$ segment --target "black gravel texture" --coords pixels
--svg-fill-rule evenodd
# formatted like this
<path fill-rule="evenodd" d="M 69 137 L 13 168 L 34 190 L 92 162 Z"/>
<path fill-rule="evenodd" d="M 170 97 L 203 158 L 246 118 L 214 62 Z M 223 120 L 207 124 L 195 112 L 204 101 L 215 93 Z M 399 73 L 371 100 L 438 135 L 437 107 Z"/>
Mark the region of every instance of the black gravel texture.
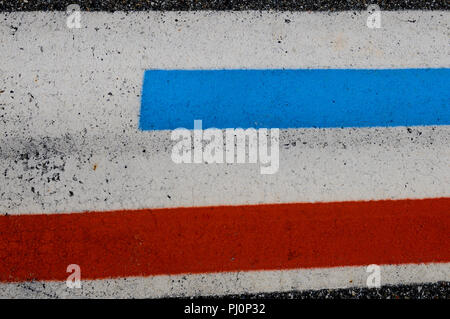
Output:
<path fill-rule="evenodd" d="M 92 11 L 132 11 L 155 10 L 179 11 L 200 10 L 275 10 L 298 11 L 331 11 L 354 10 L 366 10 L 369 4 L 378 4 L 382 10 L 449 10 L 450 5 L 450 1 L 446 0 L 0 0 L 0 11 L 50 11 L 55 10 L 64 12 L 69 4 L 80 4 L 81 10 Z"/>
<path fill-rule="evenodd" d="M 403 285 L 389 286 L 383 286 L 380 288 L 359 288 L 337 289 L 330 289 L 303 291 L 279 292 L 271 293 L 249 294 L 221 296 L 203 297 L 193 299 L 214 299 L 218 298 L 237 299 L 319 299 L 401 299 L 441 299 L 450 300 L 450 281 L 428 284 Z"/>

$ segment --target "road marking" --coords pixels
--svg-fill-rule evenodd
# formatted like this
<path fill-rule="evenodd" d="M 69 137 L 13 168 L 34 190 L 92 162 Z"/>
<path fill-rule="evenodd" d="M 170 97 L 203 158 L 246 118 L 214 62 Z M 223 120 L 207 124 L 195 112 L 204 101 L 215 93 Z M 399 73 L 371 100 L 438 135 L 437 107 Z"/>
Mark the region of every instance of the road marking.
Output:
<path fill-rule="evenodd" d="M 34 280 L 63 280 L 67 277 L 66 266 L 73 263 L 80 265 L 85 279 L 96 279 L 135 276 L 279 269 L 330 267 L 375 264 L 389 264 L 450 262 L 450 252 L 447 239 L 450 228 L 450 198 L 435 199 L 357 202 L 323 203 L 310 204 L 306 203 L 269 205 L 204 207 L 98 213 L 6 216 L 0 217 L 0 280 L 4 282 Z"/>
<path fill-rule="evenodd" d="M 7 239 L 9 254 L 3 259 L 5 270 L 1 274 L 6 281 L 30 278 L 27 268 L 39 278 L 67 277 L 67 265 L 81 263 L 82 279 L 127 274 L 133 277 L 95 280 L 86 284 L 98 294 L 150 296 L 270 291 L 310 288 L 314 289 L 365 285 L 365 266 L 264 271 L 265 267 L 281 268 L 280 261 L 291 268 L 325 261 L 329 264 L 376 262 L 414 262 L 410 265 L 383 266 L 383 284 L 448 280 L 449 266 L 445 236 L 448 232 L 448 212 L 419 204 L 407 211 L 402 204 L 379 219 L 367 216 L 370 225 L 361 222 L 370 210 L 360 206 L 353 219 L 327 218 L 300 230 L 309 236 L 305 243 L 330 248 L 333 244 L 327 236 L 341 230 L 346 235 L 335 240 L 344 256 L 310 258 L 313 250 L 306 249 L 305 255 L 289 255 L 285 248 L 303 248 L 295 229 L 277 234 L 287 243 L 278 250 L 276 237 L 272 239 L 274 253 L 261 260 L 245 260 L 246 252 L 229 241 L 237 236 L 250 249 L 259 234 L 248 221 L 253 209 L 241 209 L 243 227 L 231 222 L 232 212 L 224 212 L 223 219 L 208 218 L 205 222 L 212 227 L 227 226 L 217 233 L 219 240 L 191 219 L 207 209 L 200 206 L 261 204 L 302 206 L 341 205 L 335 202 L 395 199 L 402 203 L 428 197 L 422 203 L 448 203 L 449 191 L 450 125 L 364 128 L 287 129 L 280 132 L 280 170 L 272 176 L 261 176 L 256 165 L 175 165 L 170 158 L 170 131 L 140 131 L 139 124 L 142 81 L 145 70 L 298 69 L 423 69 L 449 69 L 447 11 L 383 12 L 382 29 L 366 28 L 366 14 L 359 12 L 295 12 L 198 12 L 82 13 L 82 29 L 68 29 L 64 12 L 0 13 L 0 90 L 0 124 L 3 128 L 0 146 L 0 212 L 0 227 L 13 237 Z M 227 242 L 234 251 L 225 250 L 217 269 L 207 262 L 196 264 L 194 257 L 200 246 L 183 262 L 177 234 L 192 236 L 184 243 L 192 245 L 209 238 L 201 257 L 209 256 L 210 249 Z M 285 215 L 269 211 L 262 214 L 271 218 L 253 218 L 270 237 L 271 226 L 288 227 L 291 220 L 307 226 L 296 209 Z M 95 250 L 82 250 L 70 235 L 112 258 L 128 253 L 130 268 L 125 273 L 116 259 L 106 259 L 101 266 L 108 270 L 84 269 L 84 265 L 96 267 Z M 230 272 L 138 277 L 142 274 L 204 270 L 236 269 Z M 358 248 L 350 252 L 341 243 L 390 252 L 367 260 Z M 151 232 L 154 220 L 167 231 L 179 229 L 167 243 L 162 233 Z M 150 245 L 162 259 L 153 263 L 146 263 L 151 256 L 139 249 Z M 16 282 L 0 286 L 16 293 L 30 283 Z M 250 269 L 259 271 L 242 272 L 231 262 L 231 253 Z M 154 282 L 158 288 L 152 293 L 142 286 Z M 100 227 L 105 236 L 96 240 L 102 233 L 93 233 L 92 225 Z M 130 262 L 134 250 L 142 264 Z M 171 219 L 186 211 L 194 212 L 178 220 Z M 128 279 L 143 289 L 138 291 L 126 283 Z M 346 225 L 354 220 L 357 236 Z M 43 258 L 54 251 L 58 248 L 57 257 Z M 174 257 L 173 268 L 162 269 Z M 53 266 L 44 265 L 53 258 L 58 262 Z M 385 235 L 389 241 L 371 240 Z M 246 228 L 249 232 L 225 233 Z M 137 249 L 126 252 L 127 243 Z M 130 230 L 118 234 L 127 224 Z M 50 282 L 49 287 L 66 284 Z M 151 208 L 167 208 L 156 213 Z M 295 240 L 285 240 L 290 233 Z M 225 286 L 234 275 L 237 279 Z M 112 294 L 109 285 L 117 288 Z M 315 233 L 317 225 L 324 225 Z"/>
<path fill-rule="evenodd" d="M 191 129 L 195 120 L 202 120 L 204 128 L 279 128 L 344 127 L 442 125 L 450 125 L 450 92 L 448 88 L 450 69 L 386 69 L 382 70 L 332 69 L 299 69 L 289 70 L 150 70 L 145 73 L 140 117 L 140 128 L 144 130 L 173 130 L 181 127 Z"/>

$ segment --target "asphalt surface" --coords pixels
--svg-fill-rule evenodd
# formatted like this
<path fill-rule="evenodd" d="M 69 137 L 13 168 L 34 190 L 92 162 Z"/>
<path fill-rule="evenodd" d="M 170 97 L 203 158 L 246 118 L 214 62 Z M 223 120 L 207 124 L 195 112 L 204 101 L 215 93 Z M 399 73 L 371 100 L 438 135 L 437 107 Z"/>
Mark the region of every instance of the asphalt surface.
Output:
<path fill-rule="evenodd" d="M 278 10 L 301 11 L 330 11 L 353 10 L 366 10 L 369 4 L 378 4 L 382 10 L 448 10 L 450 6 L 450 2 L 445 0 L 381 0 L 376 1 L 364 0 L 324 0 L 320 1 L 312 0 L 226 0 L 114 0 L 80 0 L 76 1 L 72 0 L 38 0 L 34 1 L 0 0 L 0 11 L 50 11 L 54 10 L 65 11 L 68 5 L 76 3 L 79 4 L 82 10 L 93 11 L 130 11 L 153 10 L 183 11 L 188 10 Z"/>
<path fill-rule="evenodd" d="M 439 283 L 427 284 L 408 285 L 386 286 L 379 288 L 360 288 L 338 289 L 308 290 L 310 291 L 295 291 L 275 293 L 268 293 L 244 295 L 232 295 L 226 296 L 227 298 L 248 299 L 307 299 L 450 299 L 450 282 L 437 282 Z M 209 297 L 206 299 L 213 299 L 217 297 Z"/>

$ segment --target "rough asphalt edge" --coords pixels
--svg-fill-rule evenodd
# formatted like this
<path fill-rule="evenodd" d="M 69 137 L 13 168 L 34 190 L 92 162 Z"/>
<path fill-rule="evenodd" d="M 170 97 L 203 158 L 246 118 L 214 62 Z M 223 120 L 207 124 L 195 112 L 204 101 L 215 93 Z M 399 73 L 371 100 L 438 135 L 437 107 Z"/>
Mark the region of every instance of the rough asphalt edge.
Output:
<path fill-rule="evenodd" d="M 225 0 L 131 0 L 127 1 L 115 0 L 35 0 L 26 2 L 14 0 L 0 0 L 0 12 L 3 11 L 9 12 L 14 11 L 65 11 L 68 5 L 73 4 L 80 4 L 81 10 L 92 11 L 131 11 L 154 10 L 179 11 L 200 10 L 277 10 L 300 11 L 332 11 L 355 10 L 366 10 L 368 5 L 373 4 L 378 4 L 382 10 L 450 10 L 450 3 L 446 0 L 324 0 L 320 1 L 312 0 Z"/>
<path fill-rule="evenodd" d="M 358 288 L 336 289 L 311 290 L 305 291 L 276 292 L 272 293 L 246 294 L 219 296 L 192 297 L 191 299 L 220 299 L 224 298 L 229 299 L 313 299 L 445 299 L 450 300 L 450 281 L 427 284 L 400 285 L 386 286 L 379 288 Z"/>

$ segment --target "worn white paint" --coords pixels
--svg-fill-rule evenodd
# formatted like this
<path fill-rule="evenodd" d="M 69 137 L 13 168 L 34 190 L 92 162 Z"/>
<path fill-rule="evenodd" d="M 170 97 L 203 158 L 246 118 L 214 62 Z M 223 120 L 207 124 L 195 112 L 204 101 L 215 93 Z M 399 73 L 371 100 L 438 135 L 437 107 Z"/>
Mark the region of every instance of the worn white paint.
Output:
<path fill-rule="evenodd" d="M 0 284 L 0 298 L 77 298 L 81 297 L 94 298 L 149 298 L 199 296 L 260 293 L 267 292 L 303 291 L 308 290 L 345 288 L 352 287 L 367 288 L 367 278 L 370 274 L 365 266 L 360 267 L 346 267 L 273 271 L 260 271 L 206 274 L 124 278 L 96 280 L 82 280 L 82 289 L 71 289 L 67 287 L 65 282 L 35 282 L 4 284 Z M 381 284 L 416 284 L 443 281 L 448 281 L 450 277 L 450 264 L 394 265 L 380 266 Z"/>
<path fill-rule="evenodd" d="M 398 12 L 382 12 L 383 26 L 380 30 L 366 27 L 366 13 L 197 12 L 81 13 L 82 29 L 67 29 L 64 14 L 52 12 L 0 13 L 0 95 L 0 214 L 23 214 L 71 212 L 99 210 L 230 204 L 331 201 L 439 197 L 450 197 L 450 126 L 405 128 L 313 129 L 283 130 L 280 134 L 280 169 L 276 175 L 261 175 L 257 164 L 176 165 L 171 160 L 170 132 L 142 132 L 137 129 L 143 71 L 152 68 L 170 69 L 273 68 L 382 68 L 449 67 L 448 24 L 450 13 L 438 11 L 402 11 Z M 364 267 L 343 268 L 114 279 L 84 282 L 84 289 L 74 294 L 91 297 L 153 297 L 182 295 L 244 293 L 363 286 L 367 274 Z M 449 264 L 383 267 L 382 284 L 449 281 Z M 73 297 L 62 283 L 42 283 L 0 284 L 0 297 Z"/>

